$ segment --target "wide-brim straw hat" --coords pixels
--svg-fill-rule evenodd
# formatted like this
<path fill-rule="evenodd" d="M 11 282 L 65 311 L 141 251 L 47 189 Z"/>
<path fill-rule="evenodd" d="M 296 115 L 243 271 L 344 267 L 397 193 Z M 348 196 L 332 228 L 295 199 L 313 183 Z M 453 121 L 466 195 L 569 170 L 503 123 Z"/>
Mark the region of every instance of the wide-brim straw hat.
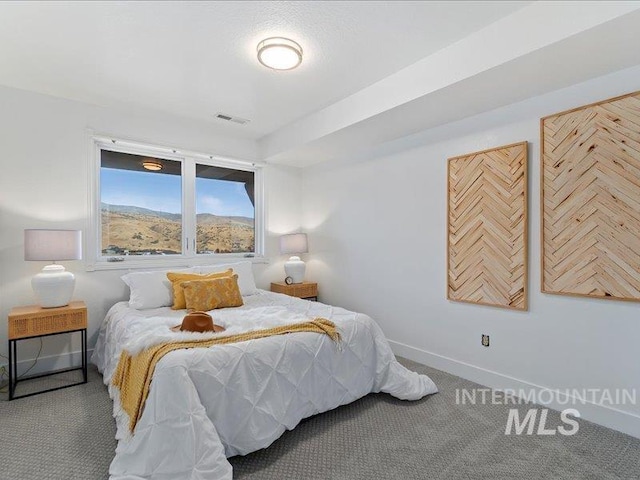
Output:
<path fill-rule="evenodd" d="M 195 311 L 188 314 L 183 318 L 182 323 L 171 328 L 174 331 L 186 331 L 203 333 L 204 332 L 221 332 L 225 330 L 224 327 L 214 324 L 212 317 L 208 313 L 200 311 Z"/>

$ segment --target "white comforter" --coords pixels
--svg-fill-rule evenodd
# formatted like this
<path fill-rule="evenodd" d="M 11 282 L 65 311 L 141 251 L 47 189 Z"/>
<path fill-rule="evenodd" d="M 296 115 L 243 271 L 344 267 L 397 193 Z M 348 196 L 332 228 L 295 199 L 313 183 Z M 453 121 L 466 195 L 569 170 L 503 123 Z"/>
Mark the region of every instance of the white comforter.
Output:
<path fill-rule="evenodd" d="M 347 404 L 372 392 L 386 392 L 400 399 L 415 400 L 438 390 L 429 377 L 409 371 L 397 362 L 380 328 L 370 317 L 320 303 L 306 301 L 261 290 L 257 295 L 245 297 L 243 307 L 212 311 L 215 322 L 226 327 L 231 334 L 323 317 L 335 322 L 343 340 L 337 345 L 328 336 L 307 332 L 278 336 L 203 349 L 180 350 L 170 353 L 158 362 L 143 413 L 132 437 L 128 432 L 128 418 L 119 406 L 118 391 L 109 384 L 123 347 L 132 352 L 167 339 L 177 339 L 169 327 L 179 324 L 185 312 L 166 308 L 141 311 L 130 309 L 125 301 L 111 307 L 101 328 L 92 360 L 102 373 L 114 402 L 114 414 L 118 426 L 116 455 L 110 467 L 110 479 L 115 480 L 160 479 L 165 480 L 232 479 L 232 469 L 226 458 L 239 454 L 243 455 L 268 446 L 288 429 L 292 429 L 304 418 Z"/>

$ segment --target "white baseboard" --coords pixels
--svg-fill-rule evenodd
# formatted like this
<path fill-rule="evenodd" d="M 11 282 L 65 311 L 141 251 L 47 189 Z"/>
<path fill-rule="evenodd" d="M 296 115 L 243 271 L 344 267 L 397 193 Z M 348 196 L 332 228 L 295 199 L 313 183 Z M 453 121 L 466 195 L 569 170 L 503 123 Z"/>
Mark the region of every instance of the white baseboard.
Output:
<path fill-rule="evenodd" d="M 30 369 L 26 376 L 36 375 L 49 372 L 81 366 L 82 362 L 81 351 L 75 351 L 57 355 L 41 356 L 31 370 Z M 22 375 L 33 363 L 35 359 L 20 359 L 17 363 L 17 371 L 18 375 Z M 87 349 L 87 360 L 89 363 L 93 352 L 93 349 Z M 0 364 L 0 366 L 6 367 L 8 373 L 8 364 Z"/>
<path fill-rule="evenodd" d="M 520 390 L 541 392 L 553 389 L 535 384 L 493 371 L 424 350 L 395 341 L 388 340 L 395 354 L 408 359 L 446 372 L 497 390 Z M 640 439 L 640 416 L 605 405 L 591 402 L 578 402 L 576 398 L 568 396 L 577 403 L 581 418 L 635 437 Z M 552 401 L 544 406 L 560 411 L 571 407 L 572 402 L 562 402 Z"/>

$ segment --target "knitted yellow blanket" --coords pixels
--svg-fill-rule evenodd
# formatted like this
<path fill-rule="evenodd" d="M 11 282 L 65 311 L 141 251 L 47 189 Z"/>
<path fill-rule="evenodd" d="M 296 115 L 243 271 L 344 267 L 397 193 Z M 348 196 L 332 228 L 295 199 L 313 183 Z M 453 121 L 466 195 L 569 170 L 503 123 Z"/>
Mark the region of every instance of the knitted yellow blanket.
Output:
<path fill-rule="evenodd" d="M 154 370 L 157 363 L 164 355 L 178 349 L 207 348 L 215 345 L 246 341 L 270 336 L 301 332 L 313 332 L 327 335 L 336 342 L 340 340 L 340 336 L 333 322 L 322 318 L 317 318 L 312 321 L 247 332 L 240 334 L 210 338 L 199 340 L 192 340 L 164 343 L 149 348 L 134 356 L 129 355 L 126 351 L 122 351 L 118 365 L 112 379 L 112 385 L 120 389 L 120 401 L 122 409 L 129 415 L 129 427 L 132 434 L 142 413 L 148 394 Z"/>

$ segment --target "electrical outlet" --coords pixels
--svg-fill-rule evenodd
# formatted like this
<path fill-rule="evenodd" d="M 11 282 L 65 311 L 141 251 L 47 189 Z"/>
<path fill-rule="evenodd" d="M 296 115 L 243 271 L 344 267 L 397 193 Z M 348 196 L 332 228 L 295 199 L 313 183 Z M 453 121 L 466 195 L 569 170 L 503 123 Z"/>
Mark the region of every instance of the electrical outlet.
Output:
<path fill-rule="evenodd" d="M 482 334 L 481 343 L 484 347 L 489 347 L 490 345 L 490 339 L 489 335 L 485 334 Z"/>

